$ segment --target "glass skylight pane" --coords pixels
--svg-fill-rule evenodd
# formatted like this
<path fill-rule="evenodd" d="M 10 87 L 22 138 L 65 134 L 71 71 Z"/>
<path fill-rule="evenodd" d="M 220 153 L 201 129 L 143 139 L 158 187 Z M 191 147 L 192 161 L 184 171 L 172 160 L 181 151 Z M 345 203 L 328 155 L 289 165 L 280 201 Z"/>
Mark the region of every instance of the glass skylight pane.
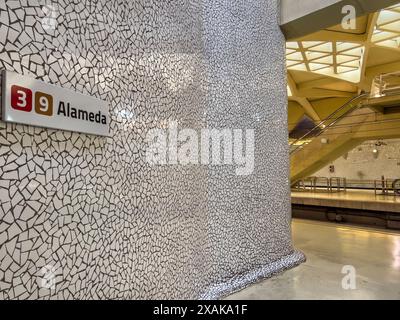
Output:
<path fill-rule="evenodd" d="M 288 60 L 302 61 L 303 59 L 303 57 L 301 53 L 300 52 L 296 52 L 291 54 L 290 54 L 286 56 Z"/>
<path fill-rule="evenodd" d="M 400 20 L 400 13 L 395 11 L 392 11 L 384 10 L 380 12 L 377 22 L 378 25 L 380 26 L 384 24 L 398 20 Z"/>
<path fill-rule="evenodd" d="M 289 67 L 299 64 L 299 61 L 295 61 L 287 60 L 286 62 L 286 66 Z"/>
<path fill-rule="evenodd" d="M 312 60 L 316 59 L 329 55 L 328 53 L 314 52 L 307 51 L 305 52 L 307 60 Z"/>
<path fill-rule="evenodd" d="M 308 50 L 312 51 L 329 52 L 330 54 L 333 50 L 333 46 L 331 42 L 327 43 L 325 43 L 311 48 Z"/>
<path fill-rule="evenodd" d="M 294 49 L 298 49 L 299 47 L 299 46 L 297 42 L 287 42 L 286 45 L 287 48 Z"/>
<path fill-rule="evenodd" d="M 333 67 L 327 67 L 322 69 L 321 69 L 316 72 L 322 74 L 323 74 L 331 76 L 335 76 L 335 75 Z"/>
<path fill-rule="evenodd" d="M 384 31 L 388 31 L 393 32 L 400 33 L 400 20 L 385 25 L 379 28 Z"/>
<path fill-rule="evenodd" d="M 294 66 L 292 66 L 288 69 L 294 70 L 303 71 L 308 71 L 308 70 L 305 64 L 301 63 L 303 64 L 298 64 Z"/>
<path fill-rule="evenodd" d="M 371 40 L 374 42 L 376 42 L 384 40 L 398 36 L 397 35 L 397 33 L 382 31 L 381 31 L 374 34 L 373 35 Z"/>
<path fill-rule="evenodd" d="M 328 66 L 325 64 L 313 63 L 309 63 L 309 67 L 311 71 L 314 71 L 325 68 Z"/>
<path fill-rule="evenodd" d="M 339 74 L 348 72 L 352 71 L 356 71 L 357 69 L 358 68 L 350 67 L 339 66 L 338 68 L 337 66 L 337 71 Z"/>
<path fill-rule="evenodd" d="M 338 52 L 341 52 L 346 50 L 353 49 L 361 46 L 359 45 L 361 44 L 356 43 L 344 42 L 340 42 L 342 43 L 337 43 L 336 47 Z"/>
<path fill-rule="evenodd" d="M 359 57 L 343 55 L 337 55 L 336 58 L 337 63 L 339 63 L 339 64 L 355 60 L 359 61 Z"/>
<path fill-rule="evenodd" d="M 318 59 L 314 60 L 313 63 L 318 63 L 329 64 L 333 64 L 333 56 L 331 55 L 329 56 L 328 56 Z"/>
<path fill-rule="evenodd" d="M 350 67 L 360 68 L 361 66 L 361 62 L 358 58 L 357 60 L 352 61 L 341 64 L 341 66 L 345 66 Z"/>
<path fill-rule="evenodd" d="M 361 79 L 361 74 L 360 69 L 356 69 L 358 70 L 355 70 L 343 73 L 339 75 L 338 74 L 338 78 L 349 81 L 355 83 L 359 83 Z"/>
<path fill-rule="evenodd" d="M 376 45 L 388 47 L 393 48 L 400 48 L 400 38 L 398 37 L 396 38 L 379 42 L 376 43 Z"/>
<path fill-rule="evenodd" d="M 303 43 L 302 41 L 302 45 L 305 49 L 306 48 L 314 47 L 323 43 L 322 41 L 304 41 Z"/>
<path fill-rule="evenodd" d="M 359 47 L 361 48 L 358 48 L 350 50 L 343 52 L 343 53 L 347 55 L 351 55 L 358 56 L 359 57 L 363 55 L 363 51 L 364 47 Z"/>

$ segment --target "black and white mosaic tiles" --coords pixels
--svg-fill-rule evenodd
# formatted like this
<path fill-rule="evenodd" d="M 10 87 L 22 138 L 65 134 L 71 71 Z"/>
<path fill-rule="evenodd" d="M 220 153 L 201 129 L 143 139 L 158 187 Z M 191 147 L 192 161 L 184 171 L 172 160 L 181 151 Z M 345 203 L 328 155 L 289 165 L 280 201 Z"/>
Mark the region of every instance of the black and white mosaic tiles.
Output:
<path fill-rule="evenodd" d="M 136 0 L 0 0 L 0 68 L 26 75 L 108 101 L 110 106 L 112 136 L 107 138 L 0 122 L 0 299 L 83 299 L 216 298 L 300 263 L 304 256 L 294 250 L 291 242 L 288 173 L 284 40 L 278 27 L 278 5 L 276 0 L 188 0 L 184 1 Z M 255 129 L 256 142 L 254 174 L 236 177 L 232 168 L 224 166 L 151 166 L 145 162 L 145 132 L 170 120 L 177 120 L 180 126 L 197 129 L 205 127 Z"/>

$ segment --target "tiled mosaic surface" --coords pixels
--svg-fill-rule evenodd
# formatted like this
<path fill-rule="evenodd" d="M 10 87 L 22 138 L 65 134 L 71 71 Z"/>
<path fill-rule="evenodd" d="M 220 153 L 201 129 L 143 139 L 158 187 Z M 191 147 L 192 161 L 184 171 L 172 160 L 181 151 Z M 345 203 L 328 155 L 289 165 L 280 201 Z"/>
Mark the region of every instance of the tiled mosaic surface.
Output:
<path fill-rule="evenodd" d="M 304 257 L 293 250 L 290 233 L 290 211 L 288 178 L 284 41 L 277 24 L 277 5 L 275 0 L 194 0 L 190 1 L 114 0 L 59 1 L 0 0 L 0 68 L 27 75 L 106 100 L 110 103 L 112 138 L 106 138 L 0 122 L 0 299 L 97 298 L 204 298 L 219 297 L 258 279 L 298 264 Z M 149 166 L 145 161 L 144 141 L 146 130 L 160 126 L 160 120 L 178 120 L 181 127 L 256 128 L 256 161 L 254 175 L 237 177 L 232 167 L 178 166 Z M 51 274 L 45 266 L 54 267 Z"/>

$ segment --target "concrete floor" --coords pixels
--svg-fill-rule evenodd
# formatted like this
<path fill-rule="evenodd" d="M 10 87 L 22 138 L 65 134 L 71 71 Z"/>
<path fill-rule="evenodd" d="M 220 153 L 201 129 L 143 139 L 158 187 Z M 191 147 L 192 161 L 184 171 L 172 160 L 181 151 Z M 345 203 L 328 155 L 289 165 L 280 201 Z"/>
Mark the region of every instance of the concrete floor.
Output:
<path fill-rule="evenodd" d="M 293 220 L 293 233 L 295 247 L 305 253 L 308 261 L 296 268 L 287 271 L 282 274 L 249 287 L 226 298 L 229 299 L 334 299 L 400 299 L 400 233 L 390 232 L 383 230 L 340 225 L 330 223 L 301 220 Z M 356 271 L 356 290 L 346 290 L 342 288 L 342 280 L 346 275 L 341 273 L 344 265 L 353 265 Z"/>

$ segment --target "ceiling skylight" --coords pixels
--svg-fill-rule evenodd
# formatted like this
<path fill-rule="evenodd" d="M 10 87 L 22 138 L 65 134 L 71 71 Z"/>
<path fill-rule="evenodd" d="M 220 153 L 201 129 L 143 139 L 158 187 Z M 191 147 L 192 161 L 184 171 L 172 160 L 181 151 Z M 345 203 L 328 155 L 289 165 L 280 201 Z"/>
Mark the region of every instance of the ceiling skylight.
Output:
<path fill-rule="evenodd" d="M 372 38 L 372 42 L 377 45 L 391 48 L 400 49 L 400 4 L 396 5 L 388 8 L 381 11 L 378 18 Z"/>
<path fill-rule="evenodd" d="M 364 46 L 358 43 L 342 42 L 307 41 L 301 42 L 287 42 L 286 54 L 287 62 L 287 68 L 290 70 L 295 70 L 312 72 L 341 79 L 356 83 L 360 82 L 361 76 L 361 69 L 364 51 Z"/>

